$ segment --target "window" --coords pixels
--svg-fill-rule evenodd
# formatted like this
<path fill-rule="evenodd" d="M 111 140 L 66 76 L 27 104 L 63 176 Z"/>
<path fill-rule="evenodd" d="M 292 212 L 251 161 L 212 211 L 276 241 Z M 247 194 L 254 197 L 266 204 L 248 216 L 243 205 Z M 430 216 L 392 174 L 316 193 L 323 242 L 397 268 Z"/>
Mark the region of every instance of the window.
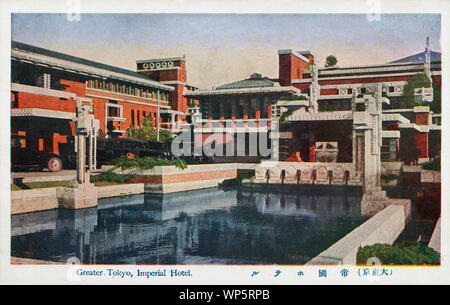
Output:
<path fill-rule="evenodd" d="M 137 122 L 139 126 L 140 124 L 140 112 L 141 111 L 137 110 Z"/>
<path fill-rule="evenodd" d="M 131 110 L 131 125 L 134 126 L 135 126 L 135 125 L 134 110 Z"/>
<path fill-rule="evenodd" d="M 116 107 L 108 107 L 108 116 L 111 117 L 120 117 L 120 109 Z"/>
<path fill-rule="evenodd" d="M 352 94 L 352 89 L 350 88 L 347 89 L 347 94 Z"/>

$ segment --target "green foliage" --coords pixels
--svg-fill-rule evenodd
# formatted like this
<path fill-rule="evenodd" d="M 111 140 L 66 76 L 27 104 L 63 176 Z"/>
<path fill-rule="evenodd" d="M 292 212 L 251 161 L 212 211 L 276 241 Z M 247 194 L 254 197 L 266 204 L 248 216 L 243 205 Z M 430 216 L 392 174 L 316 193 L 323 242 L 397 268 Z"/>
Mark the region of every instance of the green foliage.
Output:
<path fill-rule="evenodd" d="M 286 122 L 287 118 L 291 116 L 293 114 L 294 110 L 295 109 L 288 109 L 288 110 L 282 113 L 279 119 L 279 129 L 280 131 L 284 131 L 286 128 Z"/>
<path fill-rule="evenodd" d="M 308 62 L 308 63 L 305 69 L 305 72 L 310 72 L 312 68 L 313 64 L 312 62 Z"/>
<path fill-rule="evenodd" d="M 102 174 L 92 175 L 90 177 L 90 181 L 93 182 L 106 182 L 125 183 L 127 182 L 134 177 L 134 175 L 125 175 L 119 174 L 109 171 L 105 172 L 100 173 Z"/>
<path fill-rule="evenodd" d="M 11 190 L 13 191 L 20 190 L 35 189 L 44 188 L 65 187 L 69 187 L 70 185 L 70 181 L 46 181 L 42 182 L 37 182 L 21 183 L 17 183 L 11 184 Z"/>
<path fill-rule="evenodd" d="M 366 264 L 369 258 L 375 257 L 379 259 L 383 265 L 440 265 L 440 254 L 432 249 L 424 246 L 416 242 L 401 242 L 393 245 L 378 244 L 362 247 L 359 248 L 357 254 L 357 264 L 362 265 Z"/>
<path fill-rule="evenodd" d="M 97 134 L 97 138 L 105 139 L 106 138 L 106 134 L 100 129 L 99 129 Z"/>
<path fill-rule="evenodd" d="M 238 174 L 236 178 L 236 183 L 239 185 L 241 185 L 243 181 L 251 178 L 255 176 L 255 172 L 254 171 L 250 171 L 252 172 L 240 173 Z"/>
<path fill-rule="evenodd" d="M 430 110 L 434 113 L 441 113 L 441 87 L 439 86 L 433 86 L 433 101 L 430 105 Z"/>
<path fill-rule="evenodd" d="M 334 111 L 334 107 L 331 105 L 329 105 L 319 104 L 318 111 L 321 112 L 329 112 Z"/>
<path fill-rule="evenodd" d="M 197 106 L 197 105 L 193 100 L 188 106 L 188 108 L 196 108 Z"/>
<path fill-rule="evenodd" d="M 220 185 L 223 186 L 238 186 L 242 185 L 242 182 L 255 176 L 255 172 L 254 171 L 250 171 L 252 172 L 239 173 L 236 178 L 231 179 L 227 179 L 223 181 Z"/>
<path fill-rule="evenodd" d="M 412 108 L 413 107 L 419 105 L 415 102 L 414 95 L 414 89 L 417 88 L 427 88 L 431 86 L 431 82 L 429 78 L 423 73 L 418 73 L 407 82 L 403 89 L 403 96 L 408 107 Z"/>
<path fill-rule="evenodd" d="M 141 126 L 133 126 L 127 129 L 125 137 L 131 139 L 157 141 L 157 133 L 156 129 L 154 125 L 153 119 L 150 115 L 144 118 Z M 160 129 L 160 137 L 159 141 L 166 142 L 172 140 L 173 137 L 171 132 L 168 130 Z"/>
<path fill-rule="evenodd" d="M 187 168 L 187 165 L 185 161 L 181 159 L 168 160 L 166 159 L 157 159 L 153 157 L 145 157 L 141 158 L 120 158 L 113 160 L 112 164 L 122 169 L 137 168 L 144 170 L 150 169 L 157 166 L 174 166 L 178 168 L 183 169 Z"/>
<path fill-rule="evenodd" d="M 400 179 L 400 176 L 399 176 L 395 174 L 390 174 L 386 175 L 382 174 L 380 177 L 382 180 L 387 181 L 395 180 Z"/>
<path fill-rule="evenodd" d="M 440 156 L 435 158 L 434 159 L 427 162 L 423 164 L 422 168 L 426 170 L 441 171 L 441 163 Z"/>
<path fill-rule="evenodd" d="M 337 62 L 337 58 L 333 55 L 330 55 L 326 57 L 325 67 L 331 67 L 336 65 L 338 61 Z"/>
<path fill-rule="evenodd" d="M 283 96 L 278 100 L 282 101 L 286 101 L 301 100 L 307 100 L 309 99 L 305 96 L 301 95 L 287 95 Z"/>

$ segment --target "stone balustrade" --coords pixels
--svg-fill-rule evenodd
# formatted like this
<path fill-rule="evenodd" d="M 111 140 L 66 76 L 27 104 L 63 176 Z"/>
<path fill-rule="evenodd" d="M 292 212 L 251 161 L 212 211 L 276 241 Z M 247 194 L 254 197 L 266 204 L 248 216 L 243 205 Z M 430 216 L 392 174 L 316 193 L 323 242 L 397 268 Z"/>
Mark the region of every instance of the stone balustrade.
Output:
<path fill-rule="evenodd" d="M 362 173 L 356 172 L 352 163 L 335 163 L 313 162 L 263 162 L 255 168 L 255 174 L 254 183 L 271 183 L 278 184 L 282 183 L 287 184 L 309 184 L 358 185 L 362 185 L 361 174 Z"/>

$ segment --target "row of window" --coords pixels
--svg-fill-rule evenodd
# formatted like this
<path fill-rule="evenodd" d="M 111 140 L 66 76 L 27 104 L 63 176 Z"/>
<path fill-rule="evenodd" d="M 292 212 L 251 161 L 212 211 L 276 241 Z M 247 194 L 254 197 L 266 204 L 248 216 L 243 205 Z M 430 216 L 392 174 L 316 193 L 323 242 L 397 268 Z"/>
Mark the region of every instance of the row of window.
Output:
<path fill-rule="evenodd" d="M 139 97 L 147 98 L 156 100 L 158 92 L 155 90 L 151 90 L 120 84 L 95 80 L 87 80 L 86 83 L 86 88 L 98 89 L 112 92 L 125 94 L 134 96 Z M 161 101 L 168 101 L 169 94 L 160 91 L 160 97 L 159 97 Z"/>
<path fill-rule="evenodd" d="M 363 87 L 360 89 L 360 93 L 363 94 L 368 93 L 368 88 Z M 392 86 L 391 86 L 386 90 L 391 93 L 394 92 L 395 92 L 395 88 Z M 346 92 L 348 93 L 346 94 L 352 94 L 353 92 L 352 88 L 347 88 Z M 340 89 L 339 92 L 339 94 L 344 94 L 345 90 L 344 92 L 345 89 Z"/>

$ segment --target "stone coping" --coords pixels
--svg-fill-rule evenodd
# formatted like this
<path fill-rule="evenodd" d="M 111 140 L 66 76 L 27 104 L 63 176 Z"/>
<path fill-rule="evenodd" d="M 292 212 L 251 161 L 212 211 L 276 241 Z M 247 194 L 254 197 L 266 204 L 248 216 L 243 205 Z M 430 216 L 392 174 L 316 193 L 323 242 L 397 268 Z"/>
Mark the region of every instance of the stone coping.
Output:
<path fill-rule="evenodd" d="M 128 174 L 143 175 L 153 176 L 162 175 L 167 175 L 171 174 L 204 172 L 222 170 L 234 170 L 238 168 L 237 163 L 220 163 L 218 164 L 202 164 L 188 165 L 186 169 L 181 169 L 174 166 L 159 166 L 149 169 L 145 170 L 137 168 L 131 168 L 122 170 L 114 166 L 108 165 L 102 166 L 102 171 L 112 171 L 116 173 Z M 248 168 L 248 165 L 244 167 Z"/>
<path fill-rule="evenodd" d="M 66 265 L 64 264 L 66 263 L 41 260 L 25 258 L 13 257 L 11 257 L 11 264 L 14 265 Z"/>
<path fill-rule="evenodd" d="M 356 255 L 359 247 L 362 246 L 377 244 L 392 244 L 397 238 L 403 230 L 410 213 L 410 200 L 404 199 L 391 199 L 392 203 L 341 239 L 324 251 L 308 262 L 306 265 L 356 265 Z"/>
<path fill-rule="evenodd" d="M 429 247 L 440 253 L 441 251 L 441 218 L 439 218 L 437 222 L 434 230 L 430 239 L 428 246 Z"/>

